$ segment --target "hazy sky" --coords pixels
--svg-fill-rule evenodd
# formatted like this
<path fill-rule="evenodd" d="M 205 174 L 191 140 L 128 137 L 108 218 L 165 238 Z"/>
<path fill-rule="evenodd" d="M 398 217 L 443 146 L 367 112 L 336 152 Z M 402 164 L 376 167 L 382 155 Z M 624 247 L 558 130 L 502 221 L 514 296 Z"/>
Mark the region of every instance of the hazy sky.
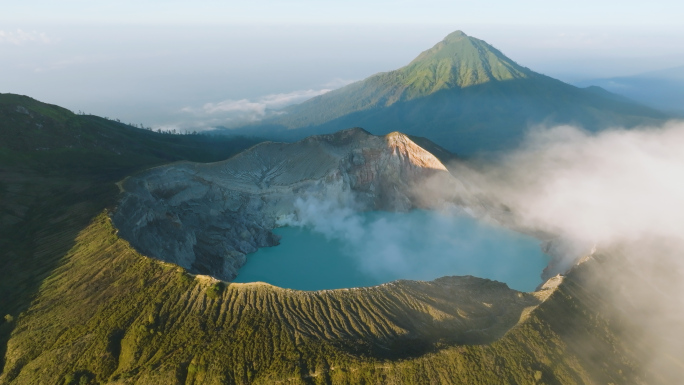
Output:
<path fill-rule="evenodd" d="M 684 65 L 684 26 L 679 17 L 684 14 L 684 3 L 671 1 L 589 1 L 555 2 L 530 0 L 514 2 L 495 0 L 485 3 L 469 1 L 215 1 L 27 1 L 2 4 L 0 25 L 0 92 L 19 93 L 73 109 L 147 125 L 197 127 L 221 122 L 211 120 L 208 111 L 224 108 L 238 111 L 282 106 L 379 72 L 399 68 L 457 28 L 488 42 L 525 67 L 568 81 L 622 75 Z"/>

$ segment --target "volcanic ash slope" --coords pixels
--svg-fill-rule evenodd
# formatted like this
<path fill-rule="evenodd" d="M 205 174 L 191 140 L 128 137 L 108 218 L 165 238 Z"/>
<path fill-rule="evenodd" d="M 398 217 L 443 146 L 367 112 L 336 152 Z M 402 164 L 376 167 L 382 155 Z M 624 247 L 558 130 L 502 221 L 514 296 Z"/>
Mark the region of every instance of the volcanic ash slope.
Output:
<path fill-rule="evenodd" d="M 462 183 L 451 175 L 438 159 L 399 132 L 376 137 L 358 127 L 327 135 L 313 136 L 295 143 L 262 143 L 228 160 L 209 164 L 182 162 L 152 169 L 128 179 L 123 184 L 125 192 L 113 219 L 122 236 L 144 254 L 176 264 L 194 273 L 207 274 L 226 280 L 233 280 L 245 260 L 245 254 L 255 252 L 259 247 L 278 245 L 278 237 L 270 231 L 283 219 L 297 217 L 295 201 L 313 199 L 328 202 L 361 211 L 377 209 L 395 211 L 434 207 L 447 201 L 456 202 L 464 191 Z M 449 191 L 448 196 L 431 194 L 428 200 L 422 192 L 427 184 L 440 186 L 442 191 Z"/>

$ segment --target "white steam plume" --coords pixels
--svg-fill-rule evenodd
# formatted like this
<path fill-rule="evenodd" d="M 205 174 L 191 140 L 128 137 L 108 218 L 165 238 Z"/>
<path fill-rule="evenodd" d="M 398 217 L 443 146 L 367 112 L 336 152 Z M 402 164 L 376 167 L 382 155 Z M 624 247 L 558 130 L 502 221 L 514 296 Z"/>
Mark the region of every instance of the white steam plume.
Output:
<path fill-rule="evenodd" d="M 329 239 L 342 240 L 345 245 L 345 253 L 353 259 L 359 272 L 379 283 L 400 279 L 412 279 L 431 280 L 447 275 L 473 275 L 502 281 L 519 290 L 532 291 L 541 281 L 540 274 L 548 259 L 540 253 L 538 243 L 532 240 L 521 242 L 520 236 L 499 226 L 484 223 L 476 224 L 459 209 L 450 210 L 446 208 L 440 213 L 423 211 L 406 214 L 363 214 L 358 211 L 352 196 L 348 194 L 348 198 L 308 196 L 295 200 L 295 215 L 279 223 L 283 225 L 307 227 Z M 510 247 L 492 247 L 496 242 Z"/>
<path fill-rule="evenodd" d="M 671 123 L 661 128 L 647 128 L 635 130 L 613 130 L 592 134 L 567 126 L 534 131 L 522 148 L 502 158 L 497 164 L 486 166 L 475 182 L 491 199 L 505 204 L 516 214 L 522 226 L 554 232 L 583 245 L 599 244 L 605 247 L 645 237 L 657 237 L 683 241 L 684 234 L 684 123 Z"/>
<path fill-rule="evenodd" d="M 585 282 L 595 299 L 591 305 L 618 321 L 615 329 L 638 365 L 645 383 L 678 383 L 684 376 L 684 288 L 684 122 L 671 122 L 663 126 L 629 130 L 615 129 L 593 134 L 570 126 L 533 130 L 521 148 L 490 163 L 469 167 L 462 164 L 449 167 L 453 174 L 463 179 L 477 198 L 465 197 L 465 202 L 480 202 L 497 213 L 496 207 L 506 206 L 513 217 L 515 226 L 543 234 L 555 234 L 563 238 L 569 264 L 596 246 L 599 254 L 607 255 L 610 262 L 605 265 L 589 265 L 601 272 Z M 299 209 L 307 223 L 320 231 L 358 242 L 361 254 L 375 257 L 364 261 L 364 268 L 372 271 L 380 266 L 404 271 L 421 267 L 402 242 L 412 232 L 383 222 L 367 224 L 360 232 L 361 223 L 351 210 L 309 201 L 301 201 Z M 451 236 L 441 231 L 450 227 L 436 223 L 428 232 L 436 238 Z M 582 345 L 591 348 L 593 341 L 582 341 Z M 437 196 L 434 191 L 425 191 L 425 196 Z"/>
<path fill-rule="evenodd" d="M 474 196 L 464 197 L 463 202 L 479 202 L 495 216 L 510 214 L 516 227 L 542 234 L 555 234 L 563 238 L 569 264 L 596 247 L 599 253 L 608 257 L 607 262 L 588 266 L 598 272 L 582 283 L 592 294 L 592 303 L 584 304 L 616 321 L 613 328 L 642 372 L 637 373 L 644 381 L 634 383 L 679 383 L 684 376 L 684 275 L 684 122 L 672 122 L 663 126 L 630 130 L 616 129 L 594 134 L 569 126 L 533 130 L 521 148 L 490 163 L 473 166 L 454 165 L 449 169 L 468 186 Z M 364 225 L 354 211 L 335 204 L 302 199 L 298 204 L 300 222 L 326 234 L 354 242 L 360 256 L 373 256 L 363 261 L 362 267 L 371 272 L 387 268 L 405 271 L 423 268 L 403 242 L 413 231 L 381 221 Z M 455 236 L 444 231 L 450 227 L 435 220 L 425 233 L 434 238 Z M 423 187 L 425 198 L 439 196 L 440 191 L 431 191 L 426 183 Z M 578 345 L 589 347 L 588 354 L 594 341 L 587 340 Z M 473 207 L 473 212 L 483 212 L 482 207 Z M 496 210 L 504 205 L 508 210 Z"/>
<path fill-rule="evenodd" d="M 593 134 L 568 126 L 534 130 L 520 149 L 491 164 L 478 166 L 478 173 L 458 165 L 452 170 L 473 176 L 470 181 L 484 202 L 497 202 L 509 207 L 518 225 L 525 228 L 560 235 L 575 250 L 590 250 L 595 244 L 599 252 L 610 257 L 610 267 L 589 283 L 603 309 L 617 319 L 625 331 L 622 336 L 644 371 L 645 383 L 679 383 L 684 376 L 684 310 L 684 122 L 671 122 L 661 127 L 626 130 L 616 129 Z M 569 254 L 570 262 L 576 261 L 578 254 Z"/>
<path fill-rule="evenodd" d="M 230 99 L 217 102 L 207 103 L 200 107 L 184 107 L 179 111 L 184 114 L 191 114 L 194 118 L 194 126 L 206 129 L 220 125 L 227 126 L 233 126 L 253 122 L 257 122 L 265 118 L 282 114 L 284 112 L 278 110 L 289 105 L 299 103 L 314 97 L 330 92 L 332 89 L 328 88 L 318 89 L 298 90 L 287 93 L 271 94 L 263 96 L 255 100 L 244 99 L 236 100 Z"/>

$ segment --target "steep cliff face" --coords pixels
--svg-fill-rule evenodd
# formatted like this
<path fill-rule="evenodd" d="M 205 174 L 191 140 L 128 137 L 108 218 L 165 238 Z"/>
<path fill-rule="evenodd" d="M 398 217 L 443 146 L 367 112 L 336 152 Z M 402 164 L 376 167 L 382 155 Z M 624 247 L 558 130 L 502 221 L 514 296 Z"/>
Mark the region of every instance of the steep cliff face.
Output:
<path fill-rule="evenodd" d="M 420 186 L 429 180 L 447 184 L 454 187 L 448 191 L 458 191 L 460 184 L 438 159 L 401 133 L 392 133 L 384 137 L 374 136 L 361 129 L 355 128 L 329 135 L 315 136 L 296 143 L 262 143 L 226 161 L 209 164 L 179 163 L 152 169 L 126 180 L 122 185 L 125 192 L 113 219 L 122 236 L 144 254 L 179 265 L 195 273 L 209 274 L 221 279 L 232 280 L 245 261 L 245 254 L 254 252 L 260 247 L 272 246 L 278 244 L 278 237 L 271 232 L 279 220 L 296 215 L 295 201 L 306 197 L 340 202 L 360 210 L 377 209 L 403 211 L 416 207 L 429 207 L 419 196 Z M 441 204 L 440 199 L 431 199 L 429 205 Z"/>

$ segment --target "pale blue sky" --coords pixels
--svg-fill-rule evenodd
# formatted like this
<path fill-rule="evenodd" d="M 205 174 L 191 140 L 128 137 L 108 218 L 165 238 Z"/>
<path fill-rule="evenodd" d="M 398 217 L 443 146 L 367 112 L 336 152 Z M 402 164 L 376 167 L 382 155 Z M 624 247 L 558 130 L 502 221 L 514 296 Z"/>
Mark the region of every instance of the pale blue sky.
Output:
<path fill-rule="evenodd" d="M 39 1 L 26 0 L 4 3 L 2 21 L 25 22 L 58 22 L 167 23 L 369 23 L 482 23 L 532 25 L 589 25 L 660 26 L 667 24 L 678 26 L 684 13 L 684 5 L 681 1 L 585 0 L 564 1 L 532 0 L 492 0 L 487 2 L 434 0 L 400 0 L 390 1 L 348 0 L 344 1 L 318 0 L 261 0 L 239 1 L 203 0 L 188 1 L 168 0 L 129 0 L 107 1 L 77 0 L 47 0 Z"/>
<path fill-rule="evenodd" d="M 205 116 L 217 106 L 246 106 L 247 116 L 265 106 L 280 106 L 281 101 L 295 101 L 376 73 L 400 67 L 456 29 L 494 45 L 515 61 L 534 70 L 568 81 L 629 74 L 684 65 L 684 23 L 684 2 L 664 1 L 591 1 L 555 2 L 534 0 L 477 2 L 473 1 L 305 1 L 135 1 L 28 0 L 3 3 L 0 24 L 0 92 L 20 93 L 69 108 L 156 126 L 199 127 L 230 122 L 227 116 Z"/>

